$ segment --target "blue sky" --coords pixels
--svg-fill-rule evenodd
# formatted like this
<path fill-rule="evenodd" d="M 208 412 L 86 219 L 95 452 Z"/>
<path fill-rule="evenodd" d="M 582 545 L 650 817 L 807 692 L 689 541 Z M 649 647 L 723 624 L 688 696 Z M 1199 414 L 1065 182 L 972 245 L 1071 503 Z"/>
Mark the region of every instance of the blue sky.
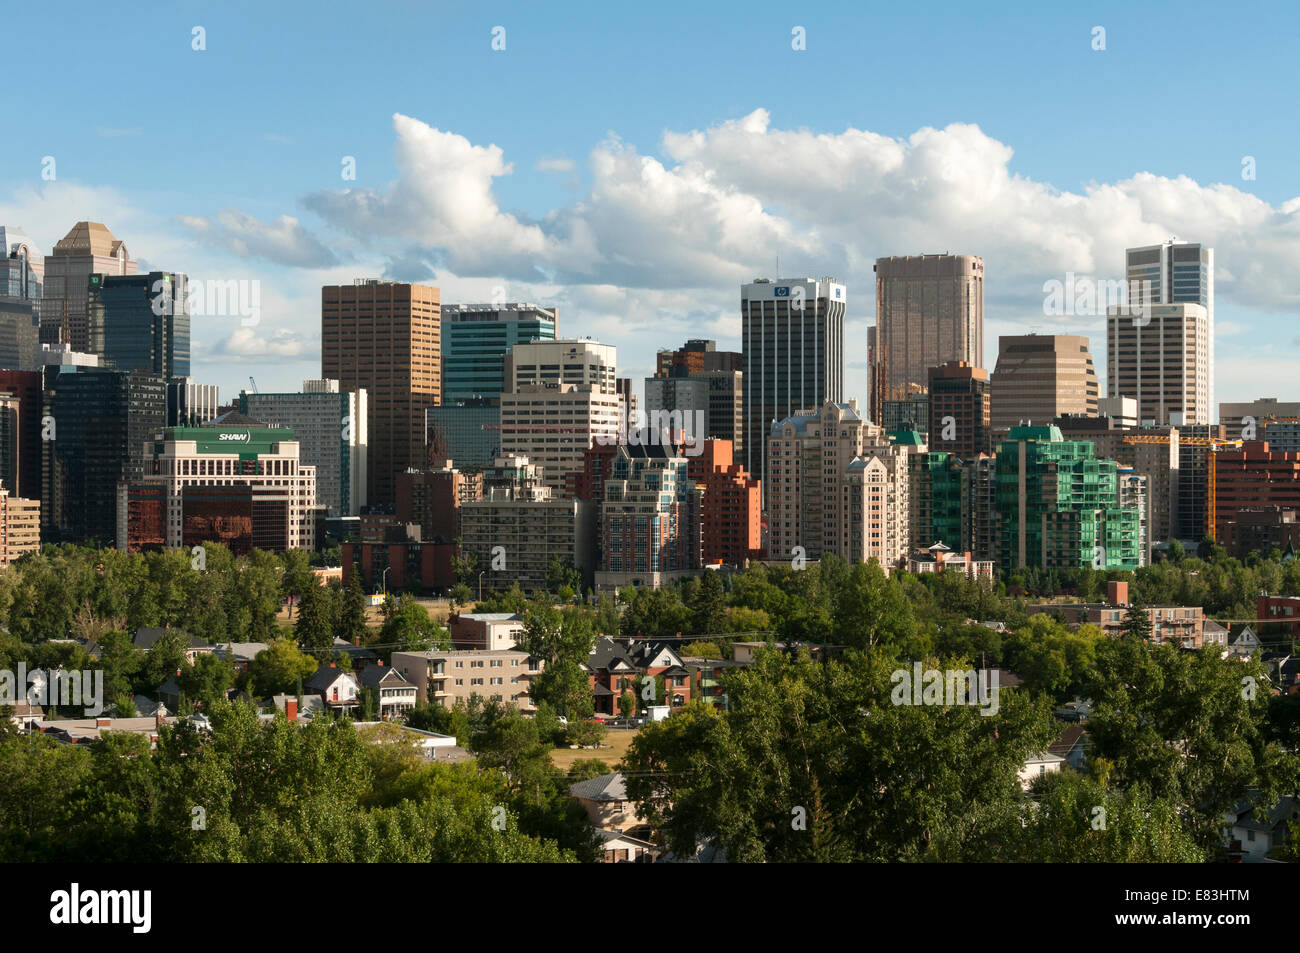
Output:
<path fill-rule="evenodd" d="M 486 300 L 502 285 L 510 298 L 560 306 L 562 334 L 589 334 L 620 346 L 620 370 L 638 378 L 653 369 L 655 350 L 703 333 L 738 344 L 738 283 L 772 271 L 835 275 L 849 284 L 848 395 L 865 399 L 865 329 L 873 317 L 872 258 L 949 250 L 985 256 L 987 269 L 986 365 L 995 361 L 997 334 L 1039 330 L 1090 334 L 1099 366 L 1105 357 L 1101 320 L 1044 317 L 1042 284 L 1068 272 L 1118 278 L 1123 247 L 1171 236 L 1214 243 L 1218 260 L 1218 400 L 1298 396 L 1289 369 L 1298 355 L 1300 237 L 1293 45 L 1300 18 L 1292 7 L 1248 4 L 924 4 L 881 13 L 858 4 L 522 4 L 158 3 L 65 12 L 29 3 L 5 11 L 7 68 L 16 95 L 0 154 L 0 223 L 22 227 L 46 250 L 79 219 L 103 220 L 142 262 L 208 280 L 260 280 L 262 320 L 253 329 L 220 315 L 194 322 L 195 373 L 231 399 L 251 374 L 263 390 L 290 388 L 319 372 L 319 285 L 366 274 L 436 283 L 445 301 Z M 341 179 L 343 156 L 355 157 L 356 180 Z M 56 159 L 55 181 L 41 179 L 43 157 Z M 791 49 L 793 27 L 805 28 L 806 50 Z M 491 49 L 495 26 L 505 27 L 505 50 Z M 206 50 L 192 50 L 193 27 L 203 27 Z M 1093 50 L 1096 26 L 1105 28 L 1105 50 Z M 1249 155 L 1257 177 L 1241 177 Z"/>

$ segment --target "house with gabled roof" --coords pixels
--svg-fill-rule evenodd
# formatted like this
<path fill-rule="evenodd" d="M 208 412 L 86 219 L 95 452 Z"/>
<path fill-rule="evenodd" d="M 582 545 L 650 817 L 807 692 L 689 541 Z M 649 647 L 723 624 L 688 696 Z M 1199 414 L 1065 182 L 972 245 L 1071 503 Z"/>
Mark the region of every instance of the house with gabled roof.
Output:
<path fill-rule="evenodd" d="M 362 687 L 374 693 L 377 705 L 377 712 L 381 720 L 387 720 L 401 715 L 413 709 L 417 700 L 417 690 L 415 685 L 407 680 L 401 673 L 381 661 L 365 666 L 358 679 Z"/>
<path fill-rule="evenodd" d="M 1240 659 L 1250 659 L 1262 646 L 1261 641 L 1251 626 L 1247 623 L 1228 645 L 1224 657 L 1230 656 Z"/>
<path fill-rule="evenodd" d="M 134 632 L 133 639 L 133 646 L 143 651 L 149 651 L 167 632 L 171 632 L 180 637 L 186 659 L 192 665 L 200 654 L 212 654 L 216 648 L 206 640 L 179 630 L 154 627 L 141 627 Z"/>
<path fill-rule="evenodd" d="M 351 672 L 341 669 L 334 663 L 322 664 L 315 674 L 303 685 L 305 694 L 317 694 L 321 696 L 326 706 L 335 711 L 355 711 L 359 706 L 359 682 Z"/>
<path fill-rule="evenodd" d="M 1074 723 L 1066 726 L 1056 741 L 1049 745 L 1048 753 L 1063 758 L 1070 767 L 1076 770 L 1081 770 L 1086 758 L 1086 753 L 1089 741 L 1085 725 Z"/>

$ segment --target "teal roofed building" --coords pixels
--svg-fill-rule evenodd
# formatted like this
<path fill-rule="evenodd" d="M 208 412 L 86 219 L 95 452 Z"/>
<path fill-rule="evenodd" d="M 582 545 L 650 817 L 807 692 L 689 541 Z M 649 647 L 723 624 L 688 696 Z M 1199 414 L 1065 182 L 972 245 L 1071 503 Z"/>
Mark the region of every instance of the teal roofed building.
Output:
<path fill-rule="evenodd" d="M 1088 566 L 1099 569 L 1136 570 L 1141 563 L 1141 508 L 1121 505 L 1116 461 L 1097 457 L 1092 442 L 1064 440 L 1057 426 L 1016 426 L 997 450 L 995 504 L 999 519 L 999 565 L 1004 570 L 1032 567 L 1070 569 Z"/>

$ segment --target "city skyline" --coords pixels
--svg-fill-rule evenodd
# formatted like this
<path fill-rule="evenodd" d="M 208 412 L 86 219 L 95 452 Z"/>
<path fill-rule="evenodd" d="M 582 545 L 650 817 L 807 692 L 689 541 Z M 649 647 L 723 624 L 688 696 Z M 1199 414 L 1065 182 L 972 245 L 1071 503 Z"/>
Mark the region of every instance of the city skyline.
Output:
<path fill-rule="evenodd" d="M 362 22 L 346 32 L 351 65 L 325 92 L 285 68 L 275 28 L 291 29 L 307 47 L 328 51 L 344 40 L 337 30 L 296 16 L 292 6 L 258 15 L 241 10 L 148 16 L 132 42 L 149 44 L 154 65 L 124 64 L 123 82 L 146 89 L 159 68 L 169 70 L 159 115 L 187 114 L 187 162 L 168 163 L 175 125 L 131 109 L 89 111 L 74 98 L 95 59 L 77 50 L 126 33 L 111 17 L 93 14 L 85 37 L 71 38 L 66 75 L 51 76 L 28 48 L 10 53 L 14 68 L 47 78 L 50 116 L 33 116 L 14 149 L 0 153 L 0 222 L 23 229 L 45 254 L 78 220 L 104 222 L 147 270 L 174 271 L 198 281 L 260 281 L 260 321 L 250 326 L 235 315 L 195 318 L 193 375 L 233 398 L 252 375 L 269 391 L 320 375 L 319 288 L 371 276 L 431 284 L 445 304 L 525 300 L 564 311 L 565 334 L 591 336 L 621 347 L 624 377 L 651 377 L 655 352 L 696 336 L 739 350 L 736 286 L 767 274 L 832 275 L 847 287 L 844 394 L 867 402 L 866 328 L 875 322 L 870 264 L 876 257 L 950 252 L 983 257 L 988 276 L 984 367 L 997 336 L 1033 332 L 1088 335 L 1104 377 L 1104 313 L 1043 315 L 1044 283 L 1082 274 L 1115 281 L 1124 277 L 1124 251 L 1177 237 L 1216 249 L 1216 402 L 1253 399 L 1260 379 L 1284 380 L 1298 301 L 1284 279 L 1298 251 L 1293 234 L 1296 153 L 1286 133 L 1261 120 L 1284 106 L 1280 56 L 1245 55 L 1228 41 L 1238 27 L 1225 17 L 1208 31 L 1116 5 L 1098 7 L 1088 22 L 1056 11 L 991 12 L 934 77 L 887 42 L 921 28 L 914 16 L 810 15 L 798 23 L 690 11 L 700 29 L 689 36 L 613 16 L 592 36 L 509 3 L 491 21 L 467 12 L 439 11 L 436 22 L 414 14 L 413 38 L 424 21 L 446 42 L 447 56 L 413 82 L 387 31 Z M 1119 108 L 1134 83 L 1209 43 L 1216 49 L 1194 79 L 1199 96 L 1159 117 L 1136 117 Z M 1043 93 L 1028 101 L 982 67 L 1031 41 L 1039 58 L 1065 67 L 1033 78 Z M 503 96 L 547 56 L 580 50 L 585 58 L 535 108 Z M 491 79 L 454 104 L 423 94 L 438 77 L 480 65 L 489 56 Z M 869 38 L 877 52 L 871 68 L 843 58 L 844 82 L 827 87 L 800 57 L 841 56 Z M 250 94 L 261 78 L 208 79 L 235 61 L 256 60 L 284 85 L 275 107 Z M 758 45 L 791 59 L 773 75 L 726 78 L 733 57 Z M 656 95 L 646 97 L 627 51 L 656 42 Z M 1192 119 L 1221 147 L 1189 153 L 1174 134 Z M 704 59 L 710 82 L 698 91 L 667 66 Z M 1269 12 L 1268 43 L 1293 31 L 1295 13 Z M 9 14 L 16 29 L 40 29 L 40 14 L 23 8 Z M 957 75 L 968 94 L 955 101 L 943 91 Z M 873 72 L 893 67 L 888 98 Z M 793 27 L 806 30 L 806 50 L 792 49 Z M 497 22 L 505 26 L 505 49 L 492 49 Z M 1106 26 L 1104 49 L 1095 49 L 1094 22 Z M 203 27 L 204 49 L 192 49 L 194 25 Z M 1248 73 L 1251 95 L 1233 98 Z M 635 109 L 613 105 L 630 92 Z"/>

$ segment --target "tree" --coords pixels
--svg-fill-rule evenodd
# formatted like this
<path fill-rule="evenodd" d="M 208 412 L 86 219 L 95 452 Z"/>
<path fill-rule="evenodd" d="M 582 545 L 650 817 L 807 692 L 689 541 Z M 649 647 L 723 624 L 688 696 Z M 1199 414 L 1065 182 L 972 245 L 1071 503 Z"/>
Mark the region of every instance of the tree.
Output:
<path fill-rule="evenodd" d="M 566 729 L 566 739 L 569 744 L 575 744 L 581 747 L 595 747 L 602 741 L 606 734 L 606 729 L 603 723 L 594 720 L 581 719 L 570 721 Z"/>
<path fill-rule="evenodd" d="M 473 593 L 468 585 L 463 582 L 459 582 L 451 588 L 449 595 L 453 607 L 458 606 L 467 606 L 473 599 Z"/>
<path fill-rule="evenodd" d="M 343 595 L 342 603 L 338 616 L 338 636 L 353 645 L 362 644 L 367 636 L 366 613 L 366 600 L 361 584 L 359 567 L 354 566 Z"/>
<path fill-rule="evenodd" d="M 1204 850 L 1219 847 L 1222 818 L 1246 789 L 1267 789 L 1281 777 L 1294 782 L 1294 759 L 1264 737 L 1263 724 L 1269 706 L 1265 671 L 1259 663 L 1220 658 L 1214 650 L 1186 653 L 1170 645 L 1158 645 L 1128 637 L 1098 641 L 1094 669 L 1085 687 L 1094 704 L 1088 725 L 1096 756 L 1111 763 L 1110 783 L 1124 790 L 1141 785 L 1154 797 L 1174 804 L 1187 828 Z"/>
<path fill-rule="evenodd" d="M 303 650 L 320 658 L 331 649 L 334 641 L 337 622 L 336 616 L 335 593 L 333 589 L 312 583 L 301 595 L 298 617 L 294 632 L 298 644 Z"/>
<path fill-rule="evenodd" d="M 570 563 L 558 557 L 552 557 L 549 563 L 546 578 L 546 587 L 549 592 L 558 593 L 566 587 L 573 592 L 579 591 L 582 584 L 582 574 Z"/>
<path fill-rule="evenodd" d="M 1121 631 L 1124 635 L 1135 637 L 1144 641 L 1150 641 L 1152 630 L 1149 613 L 1146 606 L 1137 603 L 1133 603 L 1128 606 Z"/>
<path fill-rule="evenodd" d="M 451 647 L 447 633 L 431 619 L 427 611 L 411 595 L 403 593 L 396 601 L 390 596 L 385 602 L 383 609 L 384 620 L 380 632 L 380 643 L 386 646 L 392 646 L 404 651 L 422 651 L 434 648 L 447 649 Z"/>
<path fill-rule="evenodd" d="M 724 594 L 722 582 L 716 571 L 705 571 L 699 579 L 699 583 L 694 600 L 691 604 L 693 631 L 702 634 L 715 634 L 727 631 L 727 623 L 724 605 Z"/>
<path fill-rule="evenodd" d="M 297 691 L 302 680 L 310 678 L 318 669 L 319 665 L 317 660 L 301 652 L 296 644 L 290 639 L 276 639 L 256 655 L 249 667 L 249 673 L 254 692 L 259 697 L 267 697 L 279 693 L 288 693 Z"/>
<path fill-rule="evenodd" d="M 310 555 L 304 550 L 294 549 L 286 552 L 281 556 L 283 563 L 282 594 L 292 600 L 295 596 L 301 599 L 310 589 L 319 587 L 319 583 L 311 567 Z M 293 606 L 291 601 L 289 615 L 291 620 L 293 616 Z"/>
<path fill-rule="evenodd" d="M 219 699 L 224 700 L 236 677 L 235 667 L 232 660 L 219 658 L 210 652 L 198 655 L 193 664 L 183 665 L 178 681 L 181 690 L 188 699 L 200 703 L 205 710 L 210 710 Z"/>
<path fill-rule="evenodd" d="M 631 692 L 624 692 L 619 697 L 618 703 L 620 714 L 625 718 L 631 718 L 635 716 L 637 709 L 637 705 L 636 696 Z"/>

